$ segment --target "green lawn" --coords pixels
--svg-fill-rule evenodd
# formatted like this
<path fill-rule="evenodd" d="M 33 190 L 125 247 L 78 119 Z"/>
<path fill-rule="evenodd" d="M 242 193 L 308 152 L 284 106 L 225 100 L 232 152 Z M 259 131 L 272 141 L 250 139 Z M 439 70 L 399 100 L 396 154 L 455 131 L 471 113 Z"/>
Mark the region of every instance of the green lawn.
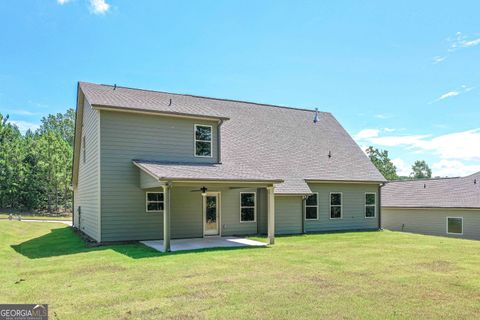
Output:
<path fill-rule="evenodd" d="M 71 216 L 59 215 L 44 215 L 24 214 L 20 214 L 20 215 L 22 219 L 37 220 L 54 220 L 69 221 L 73 220 Z M 9 214 L 4 213 L 0 213 L 0 219 L 8 219 L 9 215 Z M 14 215 L 15 220 L 18 214 L 16 214 L 16 213 L 12 215 Z"/>
<path fill-rule="evenodd" d="M 473 319 L 480 313 L 480 242 L 388 232 L 341 233 L 277 238 L 277 243 L 270 248 L 223 249 L 182 253 L 161 254 L 139 244 L 86 248 L 81 240 L 66 226 L 53 223 L 22 223 L 14 221 L 0 221 L 0 303 L 48 303 L 51 319 L 148 319 L 171 318 L 177 319 L 204 318 L 236 319 L 240 318 L 285 319 L 307 318 L 368 319 L 429 319 L 438 318 Z"/>

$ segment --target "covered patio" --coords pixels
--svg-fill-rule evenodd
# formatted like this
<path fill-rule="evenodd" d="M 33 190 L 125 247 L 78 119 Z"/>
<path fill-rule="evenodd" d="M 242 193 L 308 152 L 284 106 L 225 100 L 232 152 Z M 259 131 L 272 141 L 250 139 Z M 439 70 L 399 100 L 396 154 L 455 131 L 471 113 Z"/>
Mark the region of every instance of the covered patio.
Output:
<path fill-rule="evenodd" d="M 170 250 L 168 250 L 172 252 L 179 251 L 196 250 L 203 249 L 221 248 L 236 247 L 263 247 L 267 246 L 267 243 L 257 241 L 239 237 L 206 237 L 204 238 L 182 239 L 176 239 L 170 240 Z M 149 247 L 161 252 L 165 252 L 164 241 L 162 240 L 153 240 L 149 241 L 141 241 L 141 243 Z"/>
<path fill-rule="evenodd" d="M 163 236 L 163 240 L 142 241 L 143 244 L 163 252 L 224 247 L 255 246 L 264 246 L 268 244 L 240 237 L 251 234 L 259 234 L 260 227 L 257 215 L 257 191 L 251 190 L 263 190 L 265 195 L 263 223 L 270 245 L 274 244 L 275 226 L 274 214 L 275 210 L 274 193 L 275 184 L 282 183 L 282 179 L 267 177 L 260 173 L 254 172 L 231 165 L 207 163 L 178 163 L 143 160 L 133 160 L 133 164 L 140 169 L 140 188 L 146 191 L 148 200 L 148 194 L 160 191 L 162 194 L 157 202 L 161 202 L 161 211 L 163 215 Z M 240 217 L 242 198 L 241 193 L 252 195 L 253 204 L 244 204 L 244 209 L 250 210 L 250 220 L 246 222 L 241 221 Z M 188 227 L 194 231 L 183 232 Z M 176 222 L 172 223 L 172 214 Z"/>

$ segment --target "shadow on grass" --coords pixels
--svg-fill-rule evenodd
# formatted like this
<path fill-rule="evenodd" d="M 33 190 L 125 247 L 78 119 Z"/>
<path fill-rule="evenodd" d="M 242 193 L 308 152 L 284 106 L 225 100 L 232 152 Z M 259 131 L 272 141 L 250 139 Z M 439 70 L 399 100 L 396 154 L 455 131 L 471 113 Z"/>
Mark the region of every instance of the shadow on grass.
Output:
<path fill-rule="evenodd" d="M 49 233 L 26 241 L 22 243 L 11 246 L 16 252 L 30 259 L 36 259 L 61 256 L 100 251 L 111 250 L 129 257 L 133 259 L 141 259 L 184 254 L 188 254 L 215 251 L 243 250 L 264 248 L 266 247 L 226 247 L 212 248 L 184 251 L 179 251 L 167 253 L 162 253 L 154 249 L 137 242 L 126 244 L 119 244 L 94 247 L 88 247 L 83 239 L 70 227 L 59 228 L 51 229 Z"/>

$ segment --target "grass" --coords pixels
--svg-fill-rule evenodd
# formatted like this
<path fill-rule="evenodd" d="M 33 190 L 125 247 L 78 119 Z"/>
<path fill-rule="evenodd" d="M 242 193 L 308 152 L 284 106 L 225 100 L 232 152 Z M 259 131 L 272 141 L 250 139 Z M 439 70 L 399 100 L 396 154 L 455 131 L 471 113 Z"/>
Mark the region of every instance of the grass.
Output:
<path fill-rule="evenodd" d="M 16 219 L 17 215 L 20 215 L 22 219 L 35 220 L 54 220 L 69 221 L 73 220 L 71 215 L 45 215 L 25 214 L 19 214 L 13 213 L 14 218 L 12 219 Z M 10 214 L 4 213 L 0 213 L 0 219 L 8 219 L 9 215 Z"/>
<path fill-rule="evenodd" d="M 391 232 L 359 232 L 283 237 L 278 237 L 275 245 L 268 248 L 222 249 L 162 254 L 139 244 L 87 248 L 70 227 L 54 223 L 22 223 L 15 221 L 0 221 L 0 303 L 48 303 L 51 319 L 202 319 L 206 318 L 263 319 L 327 318 L 340 319 L 434 319 L 441 318 L 470 319 L 480 315 L 480 242 Z"/>

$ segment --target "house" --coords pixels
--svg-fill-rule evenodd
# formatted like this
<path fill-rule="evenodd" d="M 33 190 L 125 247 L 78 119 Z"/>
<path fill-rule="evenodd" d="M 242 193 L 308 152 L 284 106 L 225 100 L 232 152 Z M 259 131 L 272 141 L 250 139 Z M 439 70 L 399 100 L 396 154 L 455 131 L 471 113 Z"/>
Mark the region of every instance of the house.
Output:
<path fill-rule="evenodd" d="M 386 229 L 416 233 L 475 239 L 480 239 L 480 172 L 465 177 L 422 180 L 390 182 L 383 187 L 381 195 L 382 217 L 382 226 Z"/>
<path fill-rule="evenodd" d="M 378 201 L 379 186 L 385 180 L 349 135 L 330 113 L 263 104 L 79 82 L 78 86 L 73 171 L 74 211 L 74 226 L 98 242 L 158 239 L 164 239 L 165 250 L 169 249 L 170 238 L 267 234 L 272 244 L 276 234 L 297 234 L 337 230 L 378 229 L 380 212 Z"/>

